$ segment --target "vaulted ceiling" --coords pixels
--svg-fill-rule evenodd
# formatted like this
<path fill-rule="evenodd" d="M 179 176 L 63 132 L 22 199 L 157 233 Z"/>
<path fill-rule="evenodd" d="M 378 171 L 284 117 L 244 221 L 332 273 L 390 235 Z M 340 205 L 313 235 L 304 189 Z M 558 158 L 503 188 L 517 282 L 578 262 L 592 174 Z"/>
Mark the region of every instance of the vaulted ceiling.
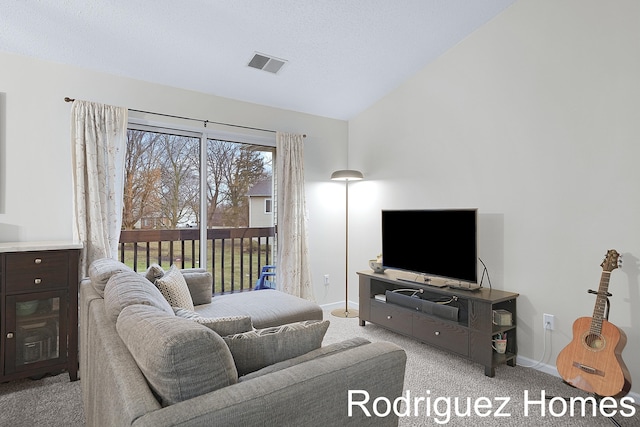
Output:
<path fill-rule="evenodd" d="M 317 115 L 346 120 L 367 108 L 517 0 L 134 0 L 21 0 L 1 2 L 0 7 L 0 51 L 8 52 L 224 97 Z M 284 65 L 275 73 L 249 67 L 249 63 L 256 53 L 284 61 Z"/>

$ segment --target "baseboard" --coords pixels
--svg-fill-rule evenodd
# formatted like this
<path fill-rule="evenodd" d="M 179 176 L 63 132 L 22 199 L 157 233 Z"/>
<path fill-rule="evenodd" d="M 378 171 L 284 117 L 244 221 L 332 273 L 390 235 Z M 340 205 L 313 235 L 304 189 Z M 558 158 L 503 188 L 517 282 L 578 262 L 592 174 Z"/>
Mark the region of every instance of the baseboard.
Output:
<path fill-rule="evenodd" d="M 327 310 L 330 311 L 336 309 L 345 307 L 345 305 L 344 301 L 340 301 L 338 302 L 325 304 L 321 304 L 320 306 L 323 310 Z M 348 306 L 350 308 L 356 310 L 360 307 L 358 304 L 352 301 L 349 301 Z"/>
<path fill-rule="evenodd" d="M 517 356 L 517 360 L 516 362 L 519 366 L 526 367 L 537 370 L 556 377 L 560 380 L 562 380 L 556 368 L 556 366 L 537 362 L 537 361 L 521 356 Z M 630 397 L 634 400 L 635 404 L 640 405 L 640 393 L 631 392 L 626 395 Z"/>

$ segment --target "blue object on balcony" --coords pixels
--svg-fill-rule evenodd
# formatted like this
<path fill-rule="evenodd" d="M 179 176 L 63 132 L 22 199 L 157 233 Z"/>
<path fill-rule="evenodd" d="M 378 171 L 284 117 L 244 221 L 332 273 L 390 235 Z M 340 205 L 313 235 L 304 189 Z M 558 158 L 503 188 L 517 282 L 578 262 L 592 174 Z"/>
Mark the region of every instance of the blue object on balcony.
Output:
<path fill-rule="evenodd" d="M 261 272 L 259 278 L 256 282 L 256 286 L 255 286 L 254 290 L 269 289 L 275 289 L 275 280 L 268 279 L 276 276 L 275 269 L 276 267 L 273 265 L 266 265 L 262 267 Z"/>

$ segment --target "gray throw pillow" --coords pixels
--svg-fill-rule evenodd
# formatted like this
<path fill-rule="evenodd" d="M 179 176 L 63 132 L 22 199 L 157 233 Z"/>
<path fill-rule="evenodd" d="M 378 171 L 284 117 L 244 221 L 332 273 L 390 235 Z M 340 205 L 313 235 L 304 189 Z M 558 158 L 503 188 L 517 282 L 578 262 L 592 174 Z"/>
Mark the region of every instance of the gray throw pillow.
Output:
<path fill-rule="evenodd" d="M 104 290 L 107 283 L 111 276 L 120 272 L 132 272 L 133 270 L 126 265 L 114 259 L 108 258 L 104 258 L 93 261 L 88 268 L 88 274 L 94 288 L 100 296 L 104 297 Z"/>
<path fill-rule="evenodd" d="M 205 317 L 196 312 L 177 307 L 173 307 L 173 310 L 176 316 L 194 321 L 207 327 L 221 336 L 225 336 L 235 334 L 242 333 L 253 330 L 252 322 L 250 316 L 232 316 L 212 318 Z"/>
<path fill-rule="evenodd" d="M 132 271 L 125 271 L 113 275 L 106 284 L 104 292 L 105 309 L 107 313 L 115 322 L 122 309 L 130 305 L 139 304 L 157 307 L 171 316 L 175 316 L 172 308 L 157 288 L 150 282 L 142 276 Z"/>
<path fill-rule="evenodd" d="M 239 378 L 239 381 L 245 381 L 268 374 L 286 369 L 299 364 L 349 350 L 370 343 L 367 339 L 360 337 L 355 337 L 335 343 L 323 346 L 317 349 L 311 351 L 300 356 L 285 360 L 268 366 Z"/>
<path fill-rule="evenodd" d="M 151 264 L 147 270 L 145 274 L 145 278 L 149 280 L 150 282 L 155 284 L 156 280 L 162 277 L 165 273 L 164 269 L 158 264 Z"/>
<path fill-rule="evenodd" d="M 190 320 L 168 315 L 157 308 L 141 305 L 132 305 L 123 309 L 117 320 L 116 329 L 152 389 L 160 399 L 162 405 L 166 406 L 192 398 L 236 383 L 238 377 L 231 354 L 221 337 L 209 329 Z"/>
<path fill-rule="evenodd" d="M 329 325 L 329 321 L 313 320 L 288 324 L 276 327 L 261 329 L 223 337 L 231 352 L 239 375 L 241 376 L 281 361 L 296 357 L 321 347 L 322 341 Z"/>
<path fill-rule="evenodd" d="M 185 269 L 180 270 L 186 282 L 190 292 L 194 306 L 197 305 L 208 304 L 212 302 L 213 286 L 213 280 L 211 272 L 201 269 Z"/>

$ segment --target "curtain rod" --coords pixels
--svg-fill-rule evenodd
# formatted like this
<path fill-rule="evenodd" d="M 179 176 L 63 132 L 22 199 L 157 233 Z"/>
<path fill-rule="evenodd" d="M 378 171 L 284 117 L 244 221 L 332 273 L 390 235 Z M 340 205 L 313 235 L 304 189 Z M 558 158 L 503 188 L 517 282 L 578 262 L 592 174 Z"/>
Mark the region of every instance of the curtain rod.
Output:
<path fill-rule="evenodd" d="M 274 130 L 258 128 L 246 126 L 227 123 L 198 119 L 167 114 L 133 109 L 127 109 L 132 112 L 137 112 L 145 114 L 149 114 L 167 117 L 193 121 L 202 122 L 206 129 L 207 123 L 234 127 L 265 132 L 275 133 L 278 132 Z M 72 102 L 76 100 L 72 98 L 66 97 L 64 99 L 65 102 Z M 303 138 L 306 138 L 306 134 L 302 134 Z"/>

